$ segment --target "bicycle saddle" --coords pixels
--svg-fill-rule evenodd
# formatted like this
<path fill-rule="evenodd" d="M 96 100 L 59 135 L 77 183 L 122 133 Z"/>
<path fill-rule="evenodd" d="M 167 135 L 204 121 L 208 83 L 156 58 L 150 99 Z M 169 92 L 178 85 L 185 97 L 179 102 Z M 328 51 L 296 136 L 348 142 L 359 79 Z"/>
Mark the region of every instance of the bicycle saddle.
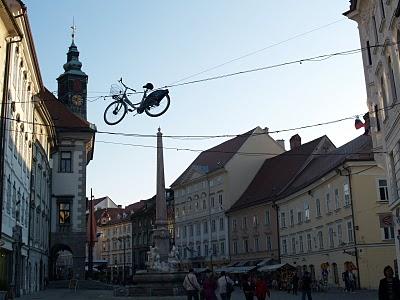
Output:
<path fill-rule="evenodd" d="M 152 83 L 145 83 L 147 84 L 142 87 L 146 89 L 152 90 L 154 87 Z"/>

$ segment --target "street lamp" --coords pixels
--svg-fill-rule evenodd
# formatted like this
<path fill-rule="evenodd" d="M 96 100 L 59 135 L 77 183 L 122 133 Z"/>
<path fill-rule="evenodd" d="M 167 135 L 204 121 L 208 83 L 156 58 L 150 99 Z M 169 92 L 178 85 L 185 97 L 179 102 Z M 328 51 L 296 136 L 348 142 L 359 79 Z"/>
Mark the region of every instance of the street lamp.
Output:
<path fill-rule="evenodd" d="M 123 279 L 122 279 L 123 281 L 123 285 L 125 285 L 125 257 L 126 249 L 126 245 L 125 241 L 126 237 L 125 236 L 123 237 L 119 237 L 118 239 L 122 244 L 123 242 Z"/>

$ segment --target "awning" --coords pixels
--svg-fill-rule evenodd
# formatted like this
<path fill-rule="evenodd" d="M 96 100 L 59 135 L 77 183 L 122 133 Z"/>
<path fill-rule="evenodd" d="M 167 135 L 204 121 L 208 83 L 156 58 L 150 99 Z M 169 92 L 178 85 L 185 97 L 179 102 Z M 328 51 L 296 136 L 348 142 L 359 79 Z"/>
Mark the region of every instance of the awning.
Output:
<path fill-rule="evenodd" d="M 296 268 L 292 266 L 291 265 L 286 263 L 285 264 L 281 263 L 283 264 L 267 265 L 259 268 L 258 271 L 263 272 L 275 271 L 283 268 L 294 269 Z"/>
<path fill-rule="evenodd" d="M 256 266 L 236 266 L 234 267 L 229 267 L 221 268 L 220 270 L 216 270 L 216 272 L 219 272 L 224 271 L 228 273 L 232 273 L 236 274 L 243 273 L 247 273 L 251 271 L 256 269 L 258 267 Z"/>
<path fill-rule="evenodd" d="M 206 268 L 193 268 L 194 272 L 197 273 L 202 273 L 210 269 Z"/>

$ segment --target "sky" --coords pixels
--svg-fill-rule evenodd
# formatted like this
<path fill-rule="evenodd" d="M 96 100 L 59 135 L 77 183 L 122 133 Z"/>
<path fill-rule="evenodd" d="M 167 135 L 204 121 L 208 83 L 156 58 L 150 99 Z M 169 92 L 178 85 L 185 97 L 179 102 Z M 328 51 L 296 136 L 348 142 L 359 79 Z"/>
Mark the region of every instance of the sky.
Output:
<path fill-rule="evenodd" d="M 360 48 L 357 24 L 341 15 L 349 6 L 349 0 L 266 1 L 214 0 L 193 1 L 175 0 L 164 1 L 100 0 L 25 0 L 32 29 L 43 80 L 48 90 L 57 91 L 57 78 L 63 71 L 62 66 L 66 60 L 66 53 L 71 42 L 71 27 L 73 18 L 77 27 L 75 42 L 78 48 L 83 71 L 89 76 L 88 99 L 93 100 L 96 96 L 107 95 L 112 84 L 122 77 L 127 84 L 138 90 L 148 81 L 160 87 L 261 49 L 265 50 L 188 79 L 193 80 L 327 54 Z M 88 120 L 96 125 L 99 131 L 156 134 L 158 126 L 165 135 L 209 135 L 240 134 L 258 126 L 267 127 L 272 131 L 335 120 L 367 112 L 365 87 L 361 54 L 338 56 L 326 60 L 302 63 L 206 82 L 170 88 L 171 106 L 162 117 L 151 118 L 144 114 L 133 116 L 129 113 L 122 122 L 115 126 L 105 125 L 103 113 L 110 100 L 88 101 Z M 156 146 L 156 138 L 137 138 L 105 135 L 97 133 L 94 158 L 88 166 L 87 183 L 88 195 L 91 187 L 95 197 L 109 196 L 117 204 L 127 205 L 153 196 L 156 191 L 156 149 L 133 146 L 101 143 L 106 142 Z M 284 139 L 288 150 L 290 137 L 297 133 L 304 143 L 325 135 L 338 147 L 363 133 L 354 129 L 354 119 L 339 123 L 300 130 L 271 134 L 274 139 Z M 167 187 L 185 170 L 199 153 L 191 151 L 164 150 L 165 178 Z M 164 138 L 164 146 L 206 150 L 227 139 L 187 140 Z M 321 29 L 301 35 L 317 28 Z"/>

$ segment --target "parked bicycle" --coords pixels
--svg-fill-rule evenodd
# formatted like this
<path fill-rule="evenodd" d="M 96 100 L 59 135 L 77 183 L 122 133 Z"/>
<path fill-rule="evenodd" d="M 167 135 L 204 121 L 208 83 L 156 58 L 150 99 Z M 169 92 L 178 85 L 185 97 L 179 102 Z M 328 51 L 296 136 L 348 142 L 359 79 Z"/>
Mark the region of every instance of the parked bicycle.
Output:
<path fill-rule="evenodd" d="M 170 103 L 169 91 L 166 89 L 159 89 L 147 94 L 155 88 L 150 82 L 143 86 L 144 90 L 143 96 L 141 101 L 137 103 L 133 103 L 129 100 L 127 91 L 130 91 L 136 94 L 136 90 L 133 89 L 124 84 L 121 78 L 116 85 L 111 86 L 110 94 L 114 101 L 108 105 L 104 113 L 104 121 L 109 125 L 114 125 L 119 123 L 124 118 L 127 113 L 136 111 L 138 115 L 144 112 L 151 117 L 157 117 L 165 113 L 169 107 Z"/>

